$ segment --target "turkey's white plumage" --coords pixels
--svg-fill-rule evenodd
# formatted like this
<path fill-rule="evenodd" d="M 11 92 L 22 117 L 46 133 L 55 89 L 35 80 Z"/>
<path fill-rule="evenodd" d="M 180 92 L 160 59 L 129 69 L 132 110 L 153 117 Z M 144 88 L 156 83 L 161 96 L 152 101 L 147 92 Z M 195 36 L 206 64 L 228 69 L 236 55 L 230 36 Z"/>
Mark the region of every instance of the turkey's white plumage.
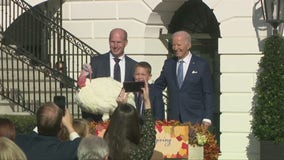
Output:
<path fill-rule="evenodd" d="M 117 106 L 116 98 L 117 98 L 123 86 L 122 83 L 119 82 L 115 80 L 110 77 L 100 77 L 102 78 L 97 78 L 90 80 L 91 79 L 86 79 L 85 86 L 80 89 L 75 98 L 78 104 L 81 108 L 83 110 L 87 112 L 95 114 L 99 113 L 103 115 L 103 119 L 104 121 L 108 119 L 110 114 L 114 111 Z M 132 93 L 128 95 L 128 99 L 127 103 L 129 103 L 135 106 L 134 95 Z"/>

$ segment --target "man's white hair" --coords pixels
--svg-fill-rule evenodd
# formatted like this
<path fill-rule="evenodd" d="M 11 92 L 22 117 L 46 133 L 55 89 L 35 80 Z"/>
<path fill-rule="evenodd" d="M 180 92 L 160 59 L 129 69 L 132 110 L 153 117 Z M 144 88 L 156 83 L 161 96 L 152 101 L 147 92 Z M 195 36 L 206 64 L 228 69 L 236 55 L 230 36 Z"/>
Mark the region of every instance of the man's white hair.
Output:
<path fill-rule="evenodd" d="M 109 149 L 108 145 L 104 139 L 100 137 L 92 135 L 90 135 L 88 136 L 83 138 L 79 144 L 77 154 L 78 160 L 104 160 L 108 157 L 109 153 Z"/>

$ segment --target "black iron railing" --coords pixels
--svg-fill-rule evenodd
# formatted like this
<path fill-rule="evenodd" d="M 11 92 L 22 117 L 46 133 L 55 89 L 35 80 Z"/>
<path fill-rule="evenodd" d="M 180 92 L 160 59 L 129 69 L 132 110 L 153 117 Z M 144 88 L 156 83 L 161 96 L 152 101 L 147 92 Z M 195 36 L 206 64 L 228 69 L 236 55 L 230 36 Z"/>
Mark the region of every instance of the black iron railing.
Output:
<path fill-rule="evenodd" d="M 72 109 L 73 114 L 79 114 L 79 109 L 74 101 L 74 97 L 76 93 L 76 81 L 82 65 L 85 63 L 89 63 L 92 56 L 97 56 L 98 52 L 66 30 L 61 27 L 61 18 L 60 14 L 56 13 L 59 18 L 53 18 L 54 13 L 51 12 L 47 2 L 32 7 L 24 1 L 20 0 L 0 0 L 0 65 L 1 69 L 0 80 L 0 94 L 4 97 L 28 111 L 35 112 L 38 106 L 47 101 L 52 101 L 54 95 L 66 95 L 67 103 Z"/>
<path fill-rule="evenodd" d="M 29 53 L 23 53 L 28 56 L 19 56 L 18 54 L 19 50 L 14 46 L 7 46 L 3 44 L 0 44 L 0 51 L 1 71 L 0 92 L 2 96 L 17 104 L 25 110 L 34 113 L 41 104 L 49 101 L 53 101 L 53 97 L 56 95 L 62 95 L 66 97 L 66 101 L 68 105 L 73 108 L 71 110 L 74 116 L 79 116 L 79 109 L 74 101 L 77 90 L 76 85 L 76 81 L 70 78 L 56 70 L 47 66 Z M 31 64 L 31 60 L 38 63 L 36 66 Z"/>
<path fill-rule="evenodd" d="M 61 27 L 57 22 L 61 22 L 50 19 L 47 15 L 51 15 L 43 3 L 33 7 L 21 0 L 1 0 L 5 5 L 4 1 L 9 1 L 9 5 L 3 6 L 2 4 L 2 17 L 0 21 L 2 25 L 3 38 L 3 42 L 7 44 L 15 44 L 19 48 L 24 48 L 31 53 L 40 60 L 45 63 L 51 67 L 55 67 L 59 62 L 63 62 L 65 67 L 66 73 L 69 77 L 76 79 L 83 63 L 89 63 L 91 57 L 100 53 L 98 52 L 86 44 L 69 32 Z"/>

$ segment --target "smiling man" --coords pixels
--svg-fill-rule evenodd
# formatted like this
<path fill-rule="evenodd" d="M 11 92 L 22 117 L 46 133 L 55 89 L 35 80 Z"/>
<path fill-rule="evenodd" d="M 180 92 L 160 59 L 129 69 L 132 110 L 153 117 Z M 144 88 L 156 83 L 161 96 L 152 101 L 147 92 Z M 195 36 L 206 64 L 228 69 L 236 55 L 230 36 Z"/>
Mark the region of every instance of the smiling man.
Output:
<path fill-rule="evenodd" d="M 124 50 L 128 43 L 128 38 L 127 40 L 128 35 L 126 31 L 124 29 L 120 28 L 115 28 L 110 31 L 109 38 L 109 45 L 110 51 L 104 54 L 98 56 L 94 56 L 91 60 L 92 72 L 92 78 L 105 77 L 111 77 L 121 82 L 128 81 L 133 81 L 133 79 L 134 67 L 137 62 L 126 55 L 125 54 Z M 89 120 L 100 121 L 102 121 L 102 115 L 98 114 L 93 114 L 82 111 L 82 117 Z"/>
<path fill-rule="evenodd" d="M 167 111 L 168 120 L 177 120 L 181 122 L 202 123 L 208 127 L 211 125 L 211 121 L 213 117 L 214 110 L 213 93 L 212 83 L 210 70 L 208 62 L 201 58 L 194 55 L 190 52 L 191 44 L 191 38 L 190 34 L 185 31 L 176 31 L 172 36 L 172 48 L 175 56 L 165 60 L 163 68 L 159 77 L 155 80 L 155 85 L 163 90 L 167 87 L 168 90 L 169 100 Z"/>

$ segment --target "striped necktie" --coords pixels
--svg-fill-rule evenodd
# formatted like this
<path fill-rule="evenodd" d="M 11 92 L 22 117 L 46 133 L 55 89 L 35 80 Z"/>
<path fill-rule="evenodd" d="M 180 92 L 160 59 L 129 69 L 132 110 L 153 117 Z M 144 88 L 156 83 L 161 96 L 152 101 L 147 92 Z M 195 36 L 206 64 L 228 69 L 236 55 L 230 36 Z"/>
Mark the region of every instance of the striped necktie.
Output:
<path fill-rule="evenodd" d="M 119 63 L 120 59 L 116 57 L 114 59 L 115 63 L 114 68 L 114 79 L 120 82 L 121 82 L 121 73 Z"/>
<path fill-rule="evenodd" d="M 181 88 L 181 87 L 183 83 L 183 65 L 184 61 L 183 60 L 179 61 L 179 62 L 177 74 L 177 80 L 179 88 Z"/>

